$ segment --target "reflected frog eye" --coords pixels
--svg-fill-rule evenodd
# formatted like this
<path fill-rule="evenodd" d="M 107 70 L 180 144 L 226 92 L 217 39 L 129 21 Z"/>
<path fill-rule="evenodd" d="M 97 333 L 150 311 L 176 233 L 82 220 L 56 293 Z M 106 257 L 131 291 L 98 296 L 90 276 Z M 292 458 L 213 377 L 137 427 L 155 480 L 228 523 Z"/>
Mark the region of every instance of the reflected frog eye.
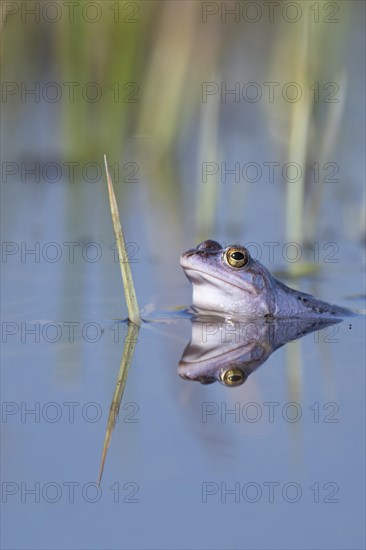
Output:
<path fill-rule="evenodd" d="M 223 372 L 220 377 L 222 382 L 224 384 L 228 386 L 236 386 L 240 385 L 244 383 L 247 377 L 245 373 L 242 369 L 237 367 L 233 367 Z"/>
<path fill-rule="evenodd" d="M 249 260 L 249 255 L 247 250 L 243 247 L 230 247 L 225 254 L 225 259 L 228 264 L 232 267 L 239 268 L 246 266 Z"/>

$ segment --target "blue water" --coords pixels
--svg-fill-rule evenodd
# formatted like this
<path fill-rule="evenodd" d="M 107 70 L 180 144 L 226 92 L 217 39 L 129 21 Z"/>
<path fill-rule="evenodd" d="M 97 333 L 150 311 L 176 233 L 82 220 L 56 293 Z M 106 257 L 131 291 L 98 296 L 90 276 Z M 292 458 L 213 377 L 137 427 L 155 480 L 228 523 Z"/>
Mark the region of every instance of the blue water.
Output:
<path fill-rule="evenodd" d="M 118 265 L 108 247 L 114 243 L 105 189 L 98 186 L 100 218 L 90 228 L 91 215 L 65 225 L 65 194 L 76 192 L 67 185 L 42 190 L 50 196 L 37 218 L 25 214 L 34 209 L 40 188 L 18 184 L 6 188 L 8 202 L 17 197 L 19 222 L 10 224 L 5 234 L 6 241 L 19 244 L 19 251 L 6 257 L 3 289 L 2 456 L 4 547 L 13 548 L 361 548 L 364 524 L 364 316 L 355 317 L 279 349 L 239 388 L 227 388 L 218 383 L 207 386 L 181 379 L 177 373 L 178 362 L 191 336 L 191 320 L 174 314 L 159 315 L 160 304 L 168 307 L 189 304 L 191 289 L 176 259 L 183 246 L 178 240 L 168 253 L 159 246 L 150 248 L 132 225 L 133 213 L 125 212 L 126 235 L 138 235 L 138 262 L 131 264 L 141 308 L 151 304 L 150 318 L 159 317 L 161 322 L 142 324 L 116 427 L 112 437 L 100 489 L 96 485 L 108 414 L 127 332 L 125 324 L 115 321 L 126 316 Z M 346 270 L 342 262 L 322 266 L 320 274 L 298 282 L 299 286 L 331 301 L 361 309 L 363 298 L 346 298 L 362 289 L 362 271 L 354 261 Z M 48 243 L 72 242 L 87 242 L 95 242 L 102 249 L 102 260 L 87 262 L 77 246 L 73 263 L 64 253 L 58 262 L 45 261 L 41 251 L 56 252 Z M 40 256 L 22 256 L 21 243 L 32 239 L 40 241 Z M 352 254 L 352 247 L 342 250 L 342 255 Z M 87 201 L 90 190 L 83 188 Z"/>

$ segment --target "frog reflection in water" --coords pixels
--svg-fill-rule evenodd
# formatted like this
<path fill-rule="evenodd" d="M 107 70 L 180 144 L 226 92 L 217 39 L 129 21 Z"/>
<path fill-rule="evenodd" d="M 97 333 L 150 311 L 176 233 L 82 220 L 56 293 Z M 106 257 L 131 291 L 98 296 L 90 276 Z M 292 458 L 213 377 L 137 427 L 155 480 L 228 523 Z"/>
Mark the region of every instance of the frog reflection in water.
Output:
<path fill-rule="evenodd" d="M 267 269 L 258 261 L 253 259 L 245 247 L 234 245 L 223 249 L 217 241 L 207 240 L 200 244 L 195 248 L 183 253 L 180 259 L 180 263 L 193 286 L 193 306 L 199 311 L 214 312 L 227 317 L 272 317 L 277 318 L 300 317 L 325 318 L 340 318 L 353 314 L 350 310 L 334 305 L 329 304 L 310 295 L 292 289 L 273 277 Z"/>
<path fill-rule="evenodd" d="M 207 384 L 218 381 L 227 386 L 235 387 L 244 383 L 250 374 L 267 361 L 274 351 L 291 341 L 299 339 L 308 334 L 330 327 L 330 332 L 326 336 L 331 337 L 339 331 L 334 325 L 341 322 L 341 319 L 334 319 L 303 317 L 281 318 L 277 319 L 265 317 L 234 321 L 211 316 L 198 315 L 192 318 L 192 334 L 190 342 L 186 347 L 179 363 L 178 373 L 182 378 Z"/>

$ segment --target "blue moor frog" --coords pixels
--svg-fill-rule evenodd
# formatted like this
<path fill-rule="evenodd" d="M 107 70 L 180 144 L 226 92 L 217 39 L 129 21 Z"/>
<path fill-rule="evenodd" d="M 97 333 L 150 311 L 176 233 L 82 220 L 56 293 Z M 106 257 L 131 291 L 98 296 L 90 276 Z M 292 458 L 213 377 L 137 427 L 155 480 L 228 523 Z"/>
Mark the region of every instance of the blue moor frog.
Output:
<path fill-rule="evenodd" d="M 207 240 L 198 245 L 195 249 L 191 249 L 181 255 L 180 263 L 186 275 L 193 285 L 193 306 L 199 311 L 215 312 L 225 316 L 236 317 L 293 317 L 340 318 L 353 314 L 350 310 L 324 302 L 308 294 L 297 291 L 287 286 L 274 277 L 260 262 L 252 258 L 245 247 L 238 245 L 234 245 L 223 248 L 217 241 Z"/>

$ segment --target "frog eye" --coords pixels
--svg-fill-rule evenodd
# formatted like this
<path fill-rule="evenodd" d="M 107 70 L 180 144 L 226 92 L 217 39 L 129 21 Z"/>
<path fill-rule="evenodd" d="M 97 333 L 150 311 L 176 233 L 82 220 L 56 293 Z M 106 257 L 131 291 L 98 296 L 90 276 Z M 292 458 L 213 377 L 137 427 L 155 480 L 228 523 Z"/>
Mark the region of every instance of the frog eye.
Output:
<path fill-rule="evenodd" d="M 249 255 L 247 250 L 243 247 L 230 247 L 225 254 L 225 260 L 231 267 L 240 268 L 244 267 L 248 263 L 249 259 Z"/>
<path fill-rule="evenodd" d="M 245 372 L 240 368 L 236 367 L 233 367 L 223 372 L 220 377 L 223 384 L 227 385 L 228 386 L 238 386 L 244 383 L 247 377 Z"/>

